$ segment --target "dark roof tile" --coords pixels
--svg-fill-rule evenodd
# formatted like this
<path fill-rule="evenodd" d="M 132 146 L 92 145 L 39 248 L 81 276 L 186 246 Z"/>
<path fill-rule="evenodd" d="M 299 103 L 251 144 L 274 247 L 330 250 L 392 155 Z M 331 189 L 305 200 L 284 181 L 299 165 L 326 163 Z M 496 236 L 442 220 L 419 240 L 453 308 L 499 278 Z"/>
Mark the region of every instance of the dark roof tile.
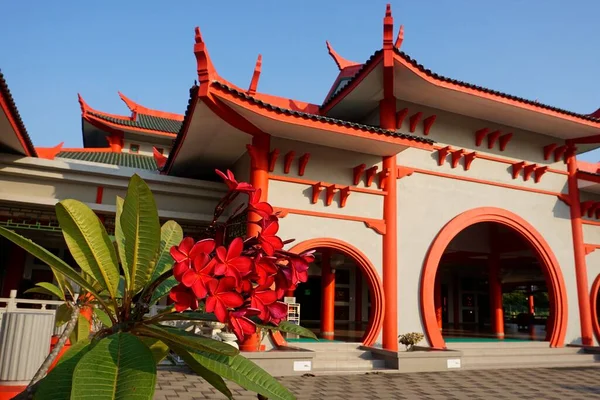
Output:
<path fill-rule="evenodd" d="M 142 114 L 138 114 L 135 120 L 122 119 L 109 116 L 100 113 L 96 113 L 92 111 L 88 111 L 88 114 L 100 119 L 116 124 L 124 126 L 150 130 L 164 132 L 174 134 L 178 133 L 181 128 L 182 122 L 175 120 Z"/>
<path fill-rule="evenodd" d="M 137 154 L 125 153 L 101 152 L 85 152 L 63 151 L 58 153 L 56 157 L 61 158 L 106 164 L 145 170 L 149 170 L 156 171 L 158 168 L 153 156 L 149 156 Z"/>

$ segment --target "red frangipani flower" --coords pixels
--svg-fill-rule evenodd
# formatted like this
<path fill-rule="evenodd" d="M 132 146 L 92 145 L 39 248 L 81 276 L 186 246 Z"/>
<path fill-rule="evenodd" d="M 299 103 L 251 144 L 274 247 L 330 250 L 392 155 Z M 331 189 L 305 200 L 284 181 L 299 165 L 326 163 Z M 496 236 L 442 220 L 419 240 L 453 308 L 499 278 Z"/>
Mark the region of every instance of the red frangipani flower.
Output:
<path fill-rule="evenodd" d="M 169 296 L 175 303 L 175 308 L 177 312 L 182 312 L 190 308 L 195 311 L 198 307 L 198 300 L 194 294 L 190 289 L 186 287 L 182 284 L 180 284 L 171 289 Z"/>
<path fill-rule="evenodd" d="M 252 292 L 250 297 L 251 307 L 260 311 L 259 318 L 265 322 L 268 322 L 270 318 L 270 314 L 267 306 L 272 304 L 277 301 L 277 297 L 276 292 L 268 288 L 260 287 L 256 287 Z"/>
<path fill-rule="evenodd" d="M 259 314 L 259 310 L 254 309 L 250 308 L 247 308 L 236 311 L 229 311 L 229 326 L 233 331 L 240 342 L 244 340 L 246 336 L 250 336 L 256 332 L 256 326 L 254 322 L 247 317 Z"/>
<path fill-rule="evenodd" d="M 272 258 L 266 257 L 259 253 L 254 260 L 254 267 L 256 283 L 260 286 L 264 286 L 268 287 L 271 286 L 274 280 L 274 277 L 277 272 L 277 268 Z"/>
<path fill-rule="evenodd" d="M 199 253 L 194 259 L 192 268 L 188 269 L 183 275 L 182 280 L 183 285 L 192 289 L 193 293 L 200 299 L 205 298 L 207 294 L 207 285 L 210 281 L 215 279 L 213 276 L 213 272 L 216 261 L 205 253 Z"/>
<path fill-rule="evenodd" d="M 194 240 L 190 237 L 186 237 L 182 241 L 179 246 L 174 246 L 170 249 L 170 253 L 176 263 L 173 272 L 175 278 L 180 282 L 185 272 L 190 269 L 192 260 L 199 254 L 202 253 L 210 254 L 215 248 L 215 243 L 214 239 L 207 239 L 201 240 L 194 244 Z"/>
<path fill-rule="evenodd" d="M 241 277 L 248 275 L 251 272 L 252 262 L 250 258 L 241 255 L 244 243 L 242 239 L 238 237 L 231 242 L 228 249 L 223 246 L 218 247 L 216 250 L 216 258 L 217 262 L 214 271 L 216 275 L 222 275 L 234 278 L 236 287 L 240 282 Z"/>
<path fill-rule="evenodd" d="M 267 308 L 269 315 L 269 319 L 264 321 L 265 323 L 269 322 L 275 325 L 277 325 L 283 320 L 287 318 L 288 308 L 286 304 L 282 302 L 277 301 L 267 306 Z"/>
<path fill-rule="evenodd" d="M 279 229 L 278 219 L 274 216 L 270 216 L 269 218 L 261 220 L 261 224 L 262 228 L 258 235 L 258 239 L 261 246 L 263 250 L 266 254 L 270 256 L 274 255 L 275 251 L 283 248 L 283 242 L 276 234 Z"/>
<path fill-rule="evenodd" d="M 251 192 L 255 190 L 253 186 L 248 183 L 244 182 L 238 182 L 235 177 L 233 173 L 229 170 L 227 170 L 227 175 L 219 170 L 214 170 L 224 181 L 228 187 L 230 191 Z"/>
<path fill-rule="evenodd" d="M 206 298 L 205 307 L 206 312 L 214 313 L 217 318 L 220 322 L 227 322 L 228 313 L 228 309 L 239 307 L 244 303 L 243 297 L 238 293 L 234 291 L 236 284 L 235 279 L 231 277 L 225 277 L 218 280 L 213 280 L 208 283 L 208 297 Z"/>
<path fill-rule="evenodd" d="M 274 213 L 274 209 L 269 203 L 260 201 L 262 190 L 257 188 L 249 197 L 248 209 L 254 212 L 264 219 L 268 219 Z"/>

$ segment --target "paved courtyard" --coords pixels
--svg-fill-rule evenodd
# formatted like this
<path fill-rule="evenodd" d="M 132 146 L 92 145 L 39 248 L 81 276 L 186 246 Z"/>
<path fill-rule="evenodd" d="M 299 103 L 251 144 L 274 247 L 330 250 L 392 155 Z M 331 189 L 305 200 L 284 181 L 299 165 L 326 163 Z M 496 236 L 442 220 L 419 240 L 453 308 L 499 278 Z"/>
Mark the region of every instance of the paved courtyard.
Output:
<path fill-rule="evenodd" d="M 431 373 L 394 374 L 390 373 L 331 376 L 320 376 L 286 377 L 279 380 L 297 395 L 298 399 L 308 400 L 401 399 L 530 399 L 600 399 L 600 367 L 579 367 L 577 368 L 522 369 L 487 370 L 481 371 L 459 371 Z M 159 371 L 155 400 L 184 399 L 224 399 L 225 397 L 213 389 L 196 375 L 186 373 L 182 370 Z M 256 395 L 242 389 L 237 385 L 229 384 L 235 399 L 243 400 L 256 399 Z"/>

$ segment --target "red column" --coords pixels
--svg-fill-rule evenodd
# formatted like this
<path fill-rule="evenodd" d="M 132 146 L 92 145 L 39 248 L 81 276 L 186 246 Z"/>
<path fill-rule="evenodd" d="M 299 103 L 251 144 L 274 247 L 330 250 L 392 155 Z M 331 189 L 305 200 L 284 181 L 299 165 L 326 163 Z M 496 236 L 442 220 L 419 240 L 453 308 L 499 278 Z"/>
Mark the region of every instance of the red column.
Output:
<path fill-rule="evenodd" d="M 267 201 L 268 197 L 268 156 L 270 149 L 270 137 L 266 135 L 262 135 L 260 136 L 254 136 L 249 151 L 251 160 L 250 173 L 250 183 L 256 188 L 261 190 L 261 201 Z M 247 236 L 249 237 L 256 236 L 260 229 L 255 223 L 248 223 L 247 230 Z M 249 213 L 248 218 L 249 221 L 256 221 L 260 220 L 260 217 L 254 213 Z"/>
<path fill-rule="evenodd" d="M 534 298 L 532 289 L 530 287 L 528 298 L 528 308 L 530 320 L 529 329 L 530 336 L 533 338 L 535 331 L 535 323 L 534 325 L 535 311 Z"/>
<path fill-rule="evenodd" d="M 492 329 L 497 338 L 503 339 L 505 335 L 504 330 L 503 300 L 502 295 L 502 285 L 500 279 L 500 256 L 498 252 L 492 252 L 489 257 L 489 279 L 490 301 L 491 311 Z"/>
<path fill-rule="evenodd" d="M 123 134 L 112 133 L 112 134 L 106 137 L 112 152 L 122 152 L 123 147 L 124 145 Z"/>
<path fill-rule="evenodd" d="M 436 314 L 436 318 L 439 329 L 442 330 L 443 321 L 442 320 L 443 315 L 442 304 L 441 281 L 441 276 L 437 272 L 434 285 L 434 301 Z"/>
<path fill-rule="evenodd" d="M 357 266 L 356 276 L 355 291 L 355 322 L 362 323 L 362 274 Z"/>
<path fill-rule="evenodd" d="M 326 339 L 334 339 L 334 333 L 335 289 L 335 275 L 331 269 L 331 253 L 330 249 L 323 249 L 321 253 L 322 257 L 321 268 L 322 295 L 321 308 L 321 335 Z"/>
<path fill-rule="evenodd" d="M 574 148 L 570 147 L 567 153 L 568 181 L 568 185 L 573 243 L 576 282 L 577 286 L 578 301 L 581 331 L 582 345 L 593 345 L 593 337 L 591 313 L 587 272 L 581 215 L 580 198 L 577 180 L 577 162 Z"/>

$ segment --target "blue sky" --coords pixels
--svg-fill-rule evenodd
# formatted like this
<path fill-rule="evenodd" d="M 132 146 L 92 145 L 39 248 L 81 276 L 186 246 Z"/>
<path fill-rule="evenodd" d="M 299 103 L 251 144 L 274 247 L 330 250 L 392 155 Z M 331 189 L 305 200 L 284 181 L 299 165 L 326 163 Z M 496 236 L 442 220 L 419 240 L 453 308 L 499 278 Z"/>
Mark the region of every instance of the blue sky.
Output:
<path fill-rule="evenodd" d="M 37 146 L 52 146 L 63 140 L 68 147 L 81 147 L 81 122 L 77 93 L 81 93 L 90 106 L 107 112 L 129 114 L 117 91 L 149 107 L 183 114 L 189 97 L 188 90 L 196 78 L 193 50 L 194 26 L 200 26 L 216 68 L 221 76 L 242 87 L 248 86 L 258 52 L 264 56 L 259 91 L 321 104 L 338 72 L 327 52 L 324 40 L 329 40 L 340 54 L 349 59 L 362 62 L 381 46 L 383 17 L 387 1 L 371 0 L 308 1 L 294 2 L 268 0 L 260 1 L 103 1 L 101 7 L 90 2 L 70 1 L 5 2 L 2 6 L 3 20 L 0 26 L 0 66 L 7 80 L 30 135 Z M 430 69 L 444 75 L 571 110 L 588 113 L 600 108 L 599 54 L 596 41 L 600 34 L 600 1 L 530 0 L 505 0 L 501 2 L 474 0 L 404 0 L 391 2 L 396 32 L 400 24 L 405 25 L 405 39 L 402 49 Z M 600 152 L 582 157 L 589 161 L 600 161 Z"/>

